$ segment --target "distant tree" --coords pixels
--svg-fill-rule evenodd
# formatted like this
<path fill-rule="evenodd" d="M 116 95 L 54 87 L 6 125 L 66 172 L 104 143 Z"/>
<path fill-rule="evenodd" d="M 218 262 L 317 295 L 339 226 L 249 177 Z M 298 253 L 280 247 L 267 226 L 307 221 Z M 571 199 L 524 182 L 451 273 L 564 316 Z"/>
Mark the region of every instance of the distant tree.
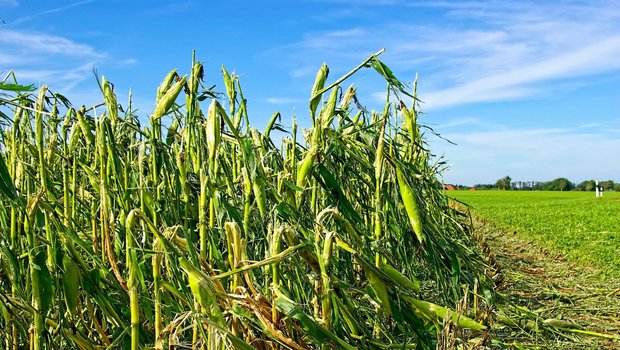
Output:
<path fill-rule="evenodd" d="M 529 182 L 524 182 L 523 190 L 531 190 L 536 191 L 541 190 L 545 190 L 545 186 L 549 183 L 546 182 L 534 181 L 527 181 Z"/>
<path fill-rule="evenodd" d="M 611 191 L 613 188 L 614 190 L 614 181 L 610 180 L 606 180 L 608 181 L 600 181 L 599 184 L 604 191 Z"/>
<path fill-rule="evenodd" d="M 614 191 L 619 192 L 620 192 L 620 183 L 616 183 L 614 187 Z"/>
<path fill-rule="evenodd" d="M 577 185 L 575 189 L 579 191 L 594 191 L 595 189 L 595 181 L 593 180 L 585 180 Z"/>
<path fill-rule="evenodd" d="M 569 190 L 571 190 L 573 187 L 574 189 L 574 184 L 567 179 L 565 178 L 560 178 L 558 182 L 558 187 L 560 191 Z"/>
<path fill-rule="evenodd" d="M 495 187 L 501 190 L 505 190 L 510 189 L 511 184 L 511 180 L 510 176 L 506 176 L 496 181 Z"/>
<path fill-rule="evenodd" d="M 572 190 L 575 186 L 572 182 L 565 178 L 558 178 L 544 184 L 543 189 L 543 190 L 552 191 L 561 191 Z"/>
<path fill-rule="evenodd" d="M 492 184 L 475 184 L 473 187 L 480 190 L 487 190 L 495 188 L 496 187 Z"/>
<path fill-rule="evenodd" d="M 514 181 L 516 182 L 512 182 L 510 186 L 512 190 L 523 190 L 525 189 L 524 182 L 520 181 Z"/>

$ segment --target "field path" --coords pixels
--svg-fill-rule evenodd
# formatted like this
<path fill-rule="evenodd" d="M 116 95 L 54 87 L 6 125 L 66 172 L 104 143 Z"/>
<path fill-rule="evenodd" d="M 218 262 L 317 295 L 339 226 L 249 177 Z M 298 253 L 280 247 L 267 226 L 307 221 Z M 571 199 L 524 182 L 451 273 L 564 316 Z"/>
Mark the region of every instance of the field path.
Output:
<path fill-rule="evenodd" d="M 516 348 L 531 349 L 537 348 L 576 349 L 620 349 L 620 279 L 600 278 L 600 271 L 570 263 L 561 256 L 531 242 L 514 232 L 498 226 L 488 221 L 477 218 L 474 222 L 475 229 L 490 250 L 490 254 L 498 269 L 497 284 L 499 292 L 506 298 L 500 303 L 499 312 L 504 306 L 510 315 L 519 314 L 523 315 L 522 321 L 517 319 L 518 327 L 505 327 L 498 325 L 495 337 L 505 345 L 512 345 Z M 582 331 L 602 333 L 617 340 L 609 339 L 598 336 L 585 335 Z M 576 327 L 569 331 L 558 328 L 548 327 L 550 323 L 564 327 Z M 518 305 L 524 309 L 516 308 L 510 305 Z"/>

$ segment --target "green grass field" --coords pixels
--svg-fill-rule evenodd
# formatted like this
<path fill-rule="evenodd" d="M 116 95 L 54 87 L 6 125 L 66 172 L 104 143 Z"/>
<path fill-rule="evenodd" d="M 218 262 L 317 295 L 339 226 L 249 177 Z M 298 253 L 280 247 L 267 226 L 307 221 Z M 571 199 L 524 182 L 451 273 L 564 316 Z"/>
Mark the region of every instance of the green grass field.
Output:
<path fill-rule="evenodd" d="M 520 235 L 563 255 L 568 259 L 583 266 L 593 267 L 600 270 L 601 277 L 620 277 L 620 192 L 605 192 L 603 198 L 595 198 L 594 192 L 567 192 L 493 191 L 450 191 L 449 196 L 470 205 L 472 214 L 487 219 L 500 226 L 513 229 Z"/>

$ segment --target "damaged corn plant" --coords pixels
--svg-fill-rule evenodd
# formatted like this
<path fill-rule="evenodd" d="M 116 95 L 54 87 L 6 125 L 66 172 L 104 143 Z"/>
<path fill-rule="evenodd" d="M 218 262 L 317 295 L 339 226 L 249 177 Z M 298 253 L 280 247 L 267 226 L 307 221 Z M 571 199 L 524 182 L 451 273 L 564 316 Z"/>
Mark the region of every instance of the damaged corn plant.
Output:
<path fill-rule="evenodd" d="M 103 96 L 101 105 L 78 107 L 45 87 L 21 86 L 11 74 L 0 85 L 1 122 L 0 193 L 0 339 L 2 348 L 167 349 L 435 349 L 447 322 L 460 328 L 471 338 L 483 338 L 486 323 L 474 313 L 454 311 L 470 290 L 483 289 L 485 264 L 469 235 L 467 221 L 450 206 L 437 177 L 440 165 L 433 163 L 419 124 L 415 86 L 407 88 L 377 57 L 379 52 L 339 79 L 330 82 L 327 65 L 320 67 L 308 101 L 312 128 L 300 132 L 293 117 L 291 127 L 281 125 L 280 113 L 273 114 L 264 130 L 254 129 L 238 77 L 222 68 L 223 85 L 219 93 L 205 87 L 203 65 L 195 60 L 186 76 L 172 70 L 156 91 L 155 108 L 148 118 L 138 118 L 129 101 L 123 106 L 107 78 L 97 79 Z M 375 71 L 387 81 L 386 103 L 382 111 L 368 112 L 358 100 L 355 88 L 341 86 L 347 78 L 363 68 Z M 273 142 L 274 131 L 284 135 L 281 141 Z"/>

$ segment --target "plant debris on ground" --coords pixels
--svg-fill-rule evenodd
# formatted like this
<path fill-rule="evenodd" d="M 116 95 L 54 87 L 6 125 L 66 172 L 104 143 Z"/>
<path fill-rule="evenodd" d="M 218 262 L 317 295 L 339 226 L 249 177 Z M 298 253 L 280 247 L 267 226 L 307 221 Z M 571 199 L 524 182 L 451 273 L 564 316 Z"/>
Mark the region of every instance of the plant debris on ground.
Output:
<path fill-rule="evenodd" d="M 496 324 L 491 327 L 494 343 L 500 347 L 510 347 L 520 349 L 616 349 L 620 347 L 620 278 L 601 278 L 600 271 L 569 262 L 560 255 L 533 243 L 509 228 L 499 226 L 478 216 L 474 221 L 475 230 L 487 247 L 487 254 L 494 263 L 497 285 L 496 306 Z"/>

